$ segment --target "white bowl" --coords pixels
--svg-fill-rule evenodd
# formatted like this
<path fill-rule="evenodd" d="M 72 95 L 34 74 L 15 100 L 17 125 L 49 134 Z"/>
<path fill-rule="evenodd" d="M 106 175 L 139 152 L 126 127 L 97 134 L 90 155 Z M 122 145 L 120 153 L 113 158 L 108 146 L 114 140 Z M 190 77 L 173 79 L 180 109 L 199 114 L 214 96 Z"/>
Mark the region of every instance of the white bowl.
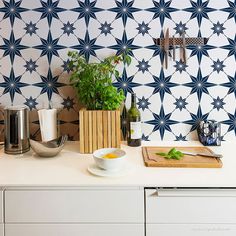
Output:
<path fill-rule="evenodd" d="M 102 149 L 95 150 L 93 154 L 94 160 L 97 166 L 102 169 L 109 171 L 120 171 L 126 162 L 126 152 L 118 148 L 104 148 Z M 103 158 L 104 154 L 105 155 L 111 153 L 113 153 L 117 155 L 118 157 L 110 159 L 108 158 Z"/>

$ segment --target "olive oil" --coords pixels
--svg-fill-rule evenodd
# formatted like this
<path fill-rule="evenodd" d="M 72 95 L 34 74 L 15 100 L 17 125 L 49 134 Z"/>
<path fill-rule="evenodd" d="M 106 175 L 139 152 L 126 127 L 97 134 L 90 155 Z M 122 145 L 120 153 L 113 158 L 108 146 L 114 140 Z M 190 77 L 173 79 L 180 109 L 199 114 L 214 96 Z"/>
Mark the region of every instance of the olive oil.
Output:
<path fill-rule="evenodd" d="M 129 146 L 136 147 L 141 145 L 142 134 L 141 125 L 141 116 L 139 110 L 137 109 L 136 102 L 136 95 L 137 94 L 133 93 L 131 95 L 131 106 L 128 112 L 127 119 L 127 142 Z"/>

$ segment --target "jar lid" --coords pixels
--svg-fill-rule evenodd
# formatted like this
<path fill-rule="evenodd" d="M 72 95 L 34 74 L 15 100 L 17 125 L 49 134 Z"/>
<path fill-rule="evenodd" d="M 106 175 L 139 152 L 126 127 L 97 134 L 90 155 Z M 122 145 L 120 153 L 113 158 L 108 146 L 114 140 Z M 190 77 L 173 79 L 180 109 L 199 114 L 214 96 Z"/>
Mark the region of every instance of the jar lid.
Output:
<path fill-rule="evenodd" d="M 6 110 L 10 110 L 19 111 L 27 109 L 28 110 L 27 106 L 22 105 L 19 105 L 15 106 L 8 106 L 3 109 Z"/>

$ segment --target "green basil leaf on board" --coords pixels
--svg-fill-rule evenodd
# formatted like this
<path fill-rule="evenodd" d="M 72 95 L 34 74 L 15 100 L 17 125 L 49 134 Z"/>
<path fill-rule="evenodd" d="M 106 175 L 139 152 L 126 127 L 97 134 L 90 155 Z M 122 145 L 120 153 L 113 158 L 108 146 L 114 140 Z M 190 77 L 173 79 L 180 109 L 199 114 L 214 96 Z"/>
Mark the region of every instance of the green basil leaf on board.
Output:
<path fill-rule="evenodd" d="M 155 154 L 163 157 L 167 159 L 170 159 L 181 160 L 184 155 L 183 153 L 175 148 L 171 148 L 173 149 L 169 149 L 171 150 L 167 153 L 162 152 L 156 153 Z"/>

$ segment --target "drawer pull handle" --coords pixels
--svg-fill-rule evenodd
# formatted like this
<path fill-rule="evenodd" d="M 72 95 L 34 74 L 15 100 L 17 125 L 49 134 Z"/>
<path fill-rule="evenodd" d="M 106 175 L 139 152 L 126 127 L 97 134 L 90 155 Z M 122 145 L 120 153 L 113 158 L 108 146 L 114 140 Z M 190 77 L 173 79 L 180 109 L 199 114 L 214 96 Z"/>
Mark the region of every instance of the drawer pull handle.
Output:
<path fill-rule="evenodd" d="M 218 189 L 220 190 L 214 189 L 210 190 L 212 189 L 207 190 L 203 189 L 164 189 L 156 188 L 156 190 L 149 196 L 156 197 L 236 197 L 236 190 Z"/>

